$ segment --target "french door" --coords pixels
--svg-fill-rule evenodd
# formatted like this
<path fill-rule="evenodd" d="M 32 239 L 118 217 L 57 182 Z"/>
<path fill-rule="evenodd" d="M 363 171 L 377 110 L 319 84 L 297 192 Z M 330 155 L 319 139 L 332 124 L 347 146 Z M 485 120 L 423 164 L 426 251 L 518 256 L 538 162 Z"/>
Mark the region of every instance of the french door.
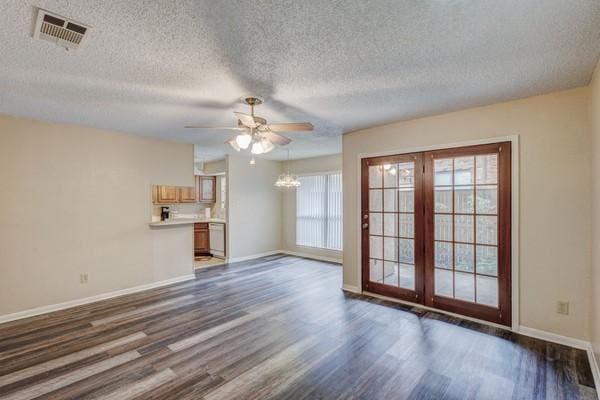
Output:
<path fill-rule="evenodd" d="M 510 142 L 362 159 L 362 274 L 363 290 L 506 325 L 511 323 L 510 224 L 511 171 Z"/>

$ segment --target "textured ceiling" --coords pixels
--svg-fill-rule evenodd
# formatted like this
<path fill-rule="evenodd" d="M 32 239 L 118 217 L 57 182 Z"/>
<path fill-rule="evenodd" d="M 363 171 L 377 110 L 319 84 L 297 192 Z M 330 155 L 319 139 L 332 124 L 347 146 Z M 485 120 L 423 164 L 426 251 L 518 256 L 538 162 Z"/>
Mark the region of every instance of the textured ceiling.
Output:
<path fill-rule="evenodd" d="M 213 159 L 230 151 L 223 143 L 232 133 L 183 130 L 185 124 L 233 125 L 233 110 L 247 110 L 237 100 L 245 94 L 258 94 L 267 100 L 256 112 L 272 122 L 309 121 L 317 127 L 314 134 L 294 133 L 291 147 L 292 159 L 341 152 L 340 134 L 360 128 L 580 86 L 588 83 L 600 50 L 600 0 L 456 0 L 400 1 L 396 0 L 210 1 L 112 1 L 3 0 L 0 29 L 0 113 L 115 130 L 196 143 L 200 156 Z M 86 44 L 79 50 L 67 52 L 52 44 L 31 38 L 33 6 L 38 6 L 93 26 Z M 285 158 L 285 151 L 277 150 L 269 158 Z"/>

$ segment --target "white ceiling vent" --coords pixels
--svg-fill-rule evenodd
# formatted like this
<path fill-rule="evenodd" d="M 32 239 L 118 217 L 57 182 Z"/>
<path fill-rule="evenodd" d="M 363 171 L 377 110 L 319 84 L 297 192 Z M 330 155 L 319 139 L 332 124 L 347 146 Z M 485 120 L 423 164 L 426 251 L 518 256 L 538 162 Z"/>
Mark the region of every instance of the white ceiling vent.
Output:
<path fill-rule="evenodd" d="M 81 23 L 69 19 L 47 11 L 42 9 L 38 9 L 37 17 L 33 37 L 47 40 L 67 49 L 77 49 L 82 43 L 90 27 Z"/>

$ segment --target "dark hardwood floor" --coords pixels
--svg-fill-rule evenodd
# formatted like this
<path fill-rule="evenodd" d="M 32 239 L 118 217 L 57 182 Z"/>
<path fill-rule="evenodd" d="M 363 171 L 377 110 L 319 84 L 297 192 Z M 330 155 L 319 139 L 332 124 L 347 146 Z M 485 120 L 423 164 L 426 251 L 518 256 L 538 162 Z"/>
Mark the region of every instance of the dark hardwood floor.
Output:
<path fill-rule="evenodd" d="M 528 338 L 490 327 L 400 305 L 342 293 L 340 266 L 287 256 L 275 256 L 198 271 L 196 280 L 0 325 L 0 399 L 246 399 L 597 399 L 587 355 L 584 351 Z"/>

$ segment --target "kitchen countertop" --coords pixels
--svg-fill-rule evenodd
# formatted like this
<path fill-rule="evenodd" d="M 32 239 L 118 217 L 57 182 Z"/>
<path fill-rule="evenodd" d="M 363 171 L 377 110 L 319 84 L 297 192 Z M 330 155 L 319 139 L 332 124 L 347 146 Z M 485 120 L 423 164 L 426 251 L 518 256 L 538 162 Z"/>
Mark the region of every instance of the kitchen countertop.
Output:
<path fill-rule="evenodd" d="M 223 219 L 213 218 L 208 219 L 206 218 L 174 218 L 176 219 L 171 219 L 163 221 L 154 221 L 149 223 L 149 226 L 153 227 L 164 226 L 181 225 L 199 223 L 221 223 L 225 224 L 227 222 Z"/>

